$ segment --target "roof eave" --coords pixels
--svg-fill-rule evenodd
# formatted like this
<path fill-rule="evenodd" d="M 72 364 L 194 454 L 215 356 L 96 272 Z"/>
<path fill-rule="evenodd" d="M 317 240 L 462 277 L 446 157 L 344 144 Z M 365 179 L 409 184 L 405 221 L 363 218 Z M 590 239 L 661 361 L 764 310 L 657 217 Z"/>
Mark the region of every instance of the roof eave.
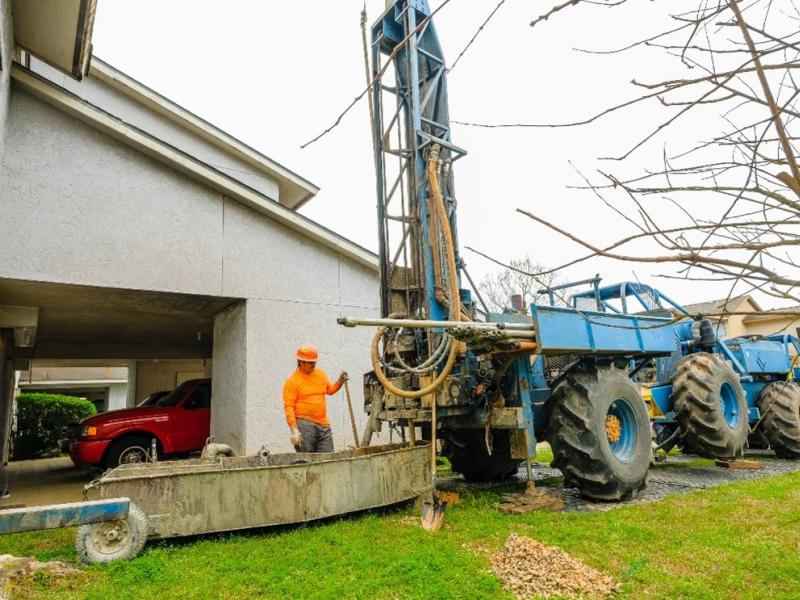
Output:
<path fill-rule="evenodd" d="M 280 203 L 292 210 L 296 210 L 317 194 L 320 188 L 316 185 L 184 108 L 122 72 L 93 55 L 88 74 L 172 121 L 219 148 L 242 160 L 278 181 L 280 192 Z"/>

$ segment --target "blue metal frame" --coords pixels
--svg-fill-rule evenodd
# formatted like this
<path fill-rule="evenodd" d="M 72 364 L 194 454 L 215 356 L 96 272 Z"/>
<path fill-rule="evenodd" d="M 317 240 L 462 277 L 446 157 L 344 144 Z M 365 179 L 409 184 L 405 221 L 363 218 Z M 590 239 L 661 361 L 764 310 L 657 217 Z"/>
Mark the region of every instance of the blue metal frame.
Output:
<path fill-rule="evenodd" d="M 399 0 L 376 21 L 372 28 L 372 76 L 377 79 L 381 70 L 381 55 L 390 56 L 407 37 L 409 41 L 397 53 L 393 60 L 396 83 L 394 87 L 383 84 L 373 86 L 373 134 L 377 182 L 381 275 L 382 315 L 387 316 L 390 311 L 389 298 L 391 273 L 395 266 L 390 247 L 389 220 L 403 221 L 388 213 L 389 205 L 398 192 L 406 194 L 414 224 L 404 222 L 400 246 L 408 243 L 411 251 L 421 253 L 421 261 L 411 261 L 416 271 L 424 280 L 424 301 L 429 319 L 440 320 L 449 318 L 447 310 L 436 297 L 433 248 L 431 244 L 429 190 L 426 174 L 426 162 L 429 145 L 436 143 L 442 147 L 440 157 L 447 166 L 441 177 L 443 194 L 456 253 L 457 277 L 460 288 L 461 276 L 458 250 L 453 177 L 449 165 L 467 152 L 452 144 L 447 93 L 447 73 L 443 52 L 432 21 L 422 22 L 432 14 L 426 0 Z M 387 182 L 386 164 L 387 160 L 399 160 L 401 164 L 397 181 Z M 398 128 L 401 147 L 391 147 L 392 128 Z M 394 106 L 387 111 L 386 95 L 394 100 Z M 388 117 L 388 124 L 384 129 L 384 120 Z"/>
<path fill-rule="evenodd" d="M 534 416 L 532 401 L 532 391 L 530 387 L 529 375 L 530 369 L 530 357 L 524 357 L 515 360 L 515 368 L 517 380 L 520 392 L 520 398 L 523 410 L 524 428 L 526 433 L 527 451 L 529 459 L 536 457 L 536 442 Z"/>
<path fill-rule="evenodd" d="M 111 499 L 59 504 L 12 509 L 0 510 L 0 534 L 4 534 L 60 528 L 107 521 L 120 520 L 127 518 L 131 501 L 127 498 Z"/>
<path fill-rule="evenodd" d="M 544 354 L 558 354 L 579 353 L 608 355 L 617 353 L 625 355 L 658 356 L 670 354 L 676 348 L 676 325 L 669 319 L 658 317 L 620 314 L 592 311 L 577 311 L 571 308 L 532 305 L 530 307 L 537 338 L 538 352 Z"/>

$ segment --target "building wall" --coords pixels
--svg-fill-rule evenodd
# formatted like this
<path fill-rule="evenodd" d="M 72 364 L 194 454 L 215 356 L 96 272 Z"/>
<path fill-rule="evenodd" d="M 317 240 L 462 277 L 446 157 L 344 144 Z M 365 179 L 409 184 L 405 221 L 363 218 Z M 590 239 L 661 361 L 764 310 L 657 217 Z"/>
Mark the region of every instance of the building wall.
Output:
<path fill-rule="evenodd" d="M 134 404 L 138 404 L 153 392 L 175 389 L 181 383 L 187 379 L 210 377 L 212 373 L 211 360 L 192 359 L 188 360 L 164 360 L 136 361 L 136 375 Z"/>
<path fill-rule="evenodd" d="M 378 312 L 377 273 L 240 204 L 91 128 L 15 87 L 12 92 L 6 153 L 0 166 L 0 194 L 6 210 L 0 226 L 0 277 L 29 280 L 241 298 L 243 302 L 216 319 L 214 331 L 214 394 L 211 426 L 219 441 L 232 444 L 239 451 L 253 452 L 263 444 L 275 449 L 289 449 L 281 404 L 282 381 L 295 369 L 294 350 L 302 343 L 316 344 L 322 355 L 320 365 L 334 379 L 343 368 L 353 375 L 354 409 L 363 424 L 360 374 L 368 370 L 370 329 L 346 329 L 335 324 L 340 315 L 375 316 Z M 337 448 L 352 441 L 342 392 L 329 401 Z M 174 386 L 174 370 L 169 381 L 154 381 L 137 389 L 136 398 L 144 397 L 148 385 L 166 390 Z M 137 383 L 147 379 L 146 366 L 137 364 Z"/>
<path fill-rule="evenodd" d="M 114 410 L 126 408 L 127 402 L 127 391 L 128 383 L 117 383 L 109 385 L 108 392 L 106 410 Z"/>
<path fill-rule="evenodd" d="M 6 150 L 0 175 L 0 192 L 6 213 L 0 223 L 0 238 L 9 241 L 0 248 L 0 273 L 7 277 L 123 288 L 220 294 L 222 278 L 222 198 L 218 193 L 179 174 L 53 108 L 16 87 L 12 89 Z"/>
<path fill-rule="evenodd" d="M 44 63 L 32 56 L 30 66 L 32 70 L 85 99 L 89 103 L 113 114 L 124 122 L 134 126 L 233 177 L 273 200 L 279 200 L 279 187 L 277 182 L 266 174 L 258 172 L 253 166 L 243 160 L 231 156 L 172 121 L 154 111 L 143 106 L 124 94 L 90 75 L 79 82 Z"/>
<path fill-rule="evenodd" d="M 123 366 L 39 366 L 34 363 L 29 370 L 21 374 L 21 381 L 28 382 L 67 381 L 96 380 L 106 380 L 110 379 L 123 380 L 128 379 L 128 368 Z"/>
<path fill-rule="evenodd" d="M 11 6 L 11 0 L 0 0 L 0 161 L 3 157 L 10 90 L 10 72 L 13 48 L 13 32 Z"/>

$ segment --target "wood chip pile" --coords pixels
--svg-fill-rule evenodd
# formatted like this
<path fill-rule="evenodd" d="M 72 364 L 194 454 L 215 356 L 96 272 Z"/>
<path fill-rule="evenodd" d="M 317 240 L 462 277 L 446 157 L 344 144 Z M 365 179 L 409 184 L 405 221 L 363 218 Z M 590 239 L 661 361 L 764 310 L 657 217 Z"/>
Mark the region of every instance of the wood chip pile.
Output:
<path fill-rule="evenodd" d="M 620 585 L 615 579 L 592 568 L 579 559 L 571 556 L 562 550 L 523 536 L 511 534 L 502 550 L 491 557 L 491 571 L 500 577 L 504 584 L 504 588 L 513 592 L 517 598 L 524 600 L 540 597 L 557 596 L 571 598 L 604 598 L 620 590 Z"/>

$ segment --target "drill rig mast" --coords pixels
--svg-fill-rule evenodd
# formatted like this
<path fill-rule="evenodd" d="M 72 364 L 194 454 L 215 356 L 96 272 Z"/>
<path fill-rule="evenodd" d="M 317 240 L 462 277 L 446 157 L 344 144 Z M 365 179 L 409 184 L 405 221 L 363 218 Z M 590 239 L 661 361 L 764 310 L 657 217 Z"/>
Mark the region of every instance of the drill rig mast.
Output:
<path fill-rule="evenodd" d="M 346 326 L 369 325 L 378 327 L 371 349 L 373 370 L 364 376 L 365 407 L 371 416 L 364 437 L 365 445 L 384 421 L 400 425 L 405 436 L 440 436 L 453 469 L 474 480 L 504 479 L 516 473 L 521 462 L 535 457 L 537 436 L 552 441 L 556 465 L 588 497 L 613 501 L 644 487 L 650 460 L 650 427 L 647 411 L 636 386 L 619 366 L 673 353 L 677 337 L 664 317 L 617 314 L 584 311 L 531 305 L 529 313 L 521 311 L 478 316 L 469 291 L 461 288 L 463 265 L 459 256 L 453 166 L 466 152 L 452 142 L 448 108 L 446 64 L 426 0 L 395 0 L 371 28 L 373 124 L 379 240 L 381 319 L 339 319 Z"/>

